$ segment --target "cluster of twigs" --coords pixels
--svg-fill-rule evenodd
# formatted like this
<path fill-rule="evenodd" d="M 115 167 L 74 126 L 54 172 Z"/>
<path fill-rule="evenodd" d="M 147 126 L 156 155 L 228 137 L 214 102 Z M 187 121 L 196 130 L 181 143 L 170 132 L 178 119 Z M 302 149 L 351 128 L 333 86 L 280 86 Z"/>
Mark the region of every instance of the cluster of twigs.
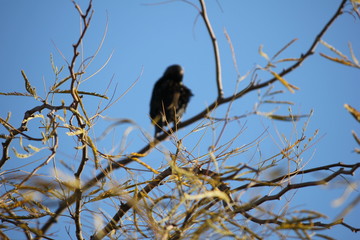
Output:
<path fill-rule="evenodd" d="M 4 119 L 0 118 L 0 123 L 8 130 L 8 134 L 4 134 L 3 151 L 0 167 L 4 166 L 10 158 L 9 147 L 16 138 L 47 143 L 50 153 L 41 164 L 36 167 L 28 174 L 16 176 L 22 180 L 18 182 L 3 178 L 2 185 L 8 185 L 6 190 L 1 196 L 1 208 L 0 217 L 5 224 L 23 231 L 27 239 L 53 239 L 49 230 L 56 225 L 66 210 L 75 226 L 76 239 L 84 239 L 84 221 L 82 214 L 92 202 L 105 201 L 114 198 L 122 202 L 112 217 L 104 213 L 104 227 L 93 227 L 91 239 L 102 239 L 110 234 L 117 236 L 132 236 L 155 237 L 161 239 L 176 239 L 190 237 L 196 239 L 210 231 L 222 236 L 246 236 L 252 239 L 263 239 L 262 233 L 282 235 L 281 229 L 291 230 L 300 238 L 306 238 L 310 232 L 330 228 L 335 225 L 342 225 L 353 231 L 360 230 L 345 223 L 342 217 L 328 223 L 323 222 L 324 215 L 314 211 L 306 211 L 299 213 L 284 212 L 279 214 L 265 208 L 267 204 L 279 199 L 292 190 L 327 184 L 337 177 L 351 176 L 360 168 L 360 163 L 350 164 L 337 163 L 304 170 L 300 163 L 300 155 L 309 148 L 312 138 L 300 137 L 277 154 L 254 166 L 240 164 L 223 169 L 216 166 L 230 158 L 236 157 L 249 146 L 231 148 L 231 143 L 225 143 L 220 146 L 213 146 L 205 156 L 191 157 L 182 146 L 181 140 L 177 141 L 177 152 L 171 156 L 168 167 L 160 173 L 140 160 L 145 157 L 160 143 L 169 138 L 167 133 L 160 135 L 138 151 L 121 157 L 103 153 L 96 148 L 96 143 L 89 133 L 93 126 L 92 122 L 98 115 L 88 116 L 83 100 L 82 95 L 89 95 L 106 98 L 105 95 L 80 91 L 81 79 L 84 73 L 84 68 L 74 70 L 80 56 L 79 49 L 89 28 L 93 13 L 91 0 L 84 13 L 77 3 L 73 3 L 81 18 L 83 27 L 77 42 L 73 46 L 73 56 L 67 64 L 69 75 L 63 79 L 54 83 L 46 98 L 42 99 L 31 85 L 25 73 L 22 72 L 27 93 L 7 93 L 2 95 L 31 96 L 42 103 L 26 112 L 18 129 L 10 123 L 10 117 Z M 291 91 L 298 89 L 285 80 L 284 76 L 297 68 L 314 53 L 323 36 L 343 11 L 346 1 L 343 0 L 334 14 L 315 38 L 308 50 L 298 58 L 290 59 L 295 63 L 278 73 L 272 70 L 272 61 L 260 48 L 260 54 L 268 60 L 269 64 L 262 69 L 271 73 L 274 77 L 262 82 L 250 81 L 247 87 L 225 98 L 222 86 L 220 52 L 203 0 L 199 0 L 200 4 L 199 13 L 204 21 L 213 45 L 216 67 L 217 97 L 207 108 L 190 118 L 168 130 L 172 133 L 201 120 L 211 119 L 211 112 L 222 105 L 229 104 L 256 90 L 267 88 L 277 80 Z M 76 148 L 80 153 L 80 161 L 74 172 L 75 179 L 72 184 L 60 182 L 46 186 L 30 187 L 29 181 L 37 177 L 36 173 L 55 158 L 60 143 L 59 128 L 68 129 L 68 136 L 77 138 L 78 144 Z M 117 169 L 129 170 L 127 165 L 135 160 L 157 175 L 144 183 L 135 183 L 129 187 L 128 180 L 109 190 L 99 186 Z M 27 198 L 20 192 L 29 189 L 39 192 L 49 198 L 57 197 L 60 201 L 58 207 L 53 211 L 39 201 Z M 284 159 L 297 163 L 296 168 L 272 179 L 264 179 L 265 173 Z M 28 123 L 37 118 L 44 119 L 45 130 L 39 138 L 26 134 Z M 71 96 L 71 100 L 68 104 L 54 105 L 51 96 L 65 92 Z M 93 159 L 96 176 L 87 181 L 82 176 L 90 158 Z M 280 116 L 268 114 L 268 118 L 293 121 L 300 117 L 296 115 Z M 262 196 L 240 198 L 253 190 L 270 191 Z M 306 180 L 309 174 L 323 172 L 325 177 L 315 180 Z M 255 226 L 266 225 L 268 230 L 256 232 Z M 109 164 L 103 169 L 98 159 L 106 159 Z M 0 236 L 5 239 L 10 238 L 0 229 Z M 59 187 L 63 190 L 63 194 L 50 189 Z M 15 152 L 15 157 L 19 158 L 28 156 Z M 66 84 L 70 85 L 67 90 L 59 89 Z M 163 187 L 170 189 L 170 193 L 162 192 Z M 62 71 L 54 67 L 56 75 Z M 279 51 L 285 50 L 293 41 Z M 38 220 L 37 224 L 31 224 L 33 220 Z M 33 146 L 32 151 L 39 151 Z M 44 222 L 43 217 L 49 217 Z M 48 112 L 45 117 L 44 111 Z"/>

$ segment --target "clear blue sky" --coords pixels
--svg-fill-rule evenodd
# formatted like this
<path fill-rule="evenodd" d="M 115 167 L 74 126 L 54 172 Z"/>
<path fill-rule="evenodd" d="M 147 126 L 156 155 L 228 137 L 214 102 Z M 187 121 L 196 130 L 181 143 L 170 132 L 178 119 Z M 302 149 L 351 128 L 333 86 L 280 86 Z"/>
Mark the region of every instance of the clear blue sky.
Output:
<path fill-rule="evenodd" d="M 105 41 L 100 52 L 86 74 L 90 75 L 102 66 L 112 53 L 112 58 L 103 70 L 83 85 L 85 90 L 104 92 L 111 80 L 109 96 L 117 85 L 117 97 L 138 79 L 136 85 L 110 109 L 103 114 L 110 118 L 129 118 L 152 134 L 153 129 L 148 118 L 148 105 L 153 84 L 160 77 L 167 66 L 176 63 L 181 64 L 185 70 L 184 83 L 193 90 L 194 96 L 184 117 L 186 119 L 201 111 L 216 98 L 214 61 L 211 43 L 202 20 L 193 6 L 180 1 L 164 4 L 147 4 L 161 1 L 94 1 L 95 14 L 84 42 L 85 57 L 91 56 L 100 44 L 108 21 L 108 28 Z M 259 46 L 263 45 L 263 51 L 271 56 L 294 38 L 299 39 L 282 54 L 280 58 L 298 57 L 306 51 L 322 27 L 336 11 L 340 1 L 319 0 L 295 1 L 211 1 L 207 0 L 208 14 L 219 42 L 223 71 L 224 96 L 229 96 L 233 93 L 236 80 L 230 49 L 224 34 L 224 28 L 230 36 L 235 49 L 239 71 L 243 75 L 258 65 L 264 66 L 266 62 L 258 53 Z M 57 66 L 67 66 L 58 49 L 69 62 L 73 50 L 71 46 L 79 35 L 79 17 L 71 1 L 28 1 L 24 0 L 12 1 L 6 0 L 0 9 L 0 52 L 1 92 L 25 92 L 20 70 L 24 70 L 40 96 L 44 94 L 44 81 L 47 87 L 55 80 L 49 60 L 52 52 Z M 295 102 L 293 113 L 306 114 L 314 110 L 306 133 L 309 138 L 315 130 L 319 130 L 318 142 L 310 149 L 304 162 L 310 161 L 306 168 L 339 162 L 352 163 L 359 161 L 359 156 L 354 153 L 355 142 L 351 135 L 351 129 L 360 134 L 359 126 L 343 107 L 346 102 L 359 110 L 360 70 L 333 63 L 319 56 L 319 52 L 331 54 L 324 46 L 319 46 L 315 54 L 306 61 L 303 66 L 284 78 L 301 89 L 294 94 L 288 93 L 278 96 L 276 100 L 286 100 Z M 240 145 L 249 143 L 270 127 L 266 138 L 274 148 L 269 147 L 262 150 L 264 155 L 270 156 L 283 147 L 274 128 L 289 137 L 295 132 L 292 123 L 280 123 L 257 117 L 241 120 L 241 126 L 247 129 L 242 135 Z M 349 56 L 348 42 L 352 43 L 356 55 L 360 60 L 360 21 L 349 14 L 343 14 L 322 39 Z M 294 201 L 299 206 L 310 206 L 329 215 L 330 222 L 344 207 L 333 208 L 330 201 L 341 196 L 342 191 L 325 191 L 325 187 L 316 187 L 297 194 Z M 24 112 L 38 103 L 29 98 L 1 96 L 1 117 L 5 118 L 8 111 L 12 112 L 12 123 L 18 127 Z M 239 100 L 232 108 L 232 115 L 241 115 L 251 111 L 258 95 L 254 92 Z M 130 136 L 126 153 L 138 150 L 146 143 L 138 131 Z M 360 237 L 339 226 L 330 232 L 338 239 L 355 239 Z M 119 141 L 113 139 L 102 144 L 103 150 L 110 151 Z M 356 219 L 360 212 L 359 206 L 347 221 L 360 227 Z M 96 110 L 97 98 L 87 96 L 89 109 Z M 243 154 L 241 159 L 247 162 L 255 152 Z M 113 122 L 104 122 L 97 125 L 99 131 Z M 287 114 L 287 106 L 281 106 L 277 113 Z M 270 78 L 270 74 L 260 74 L 259 79 L 266 80 Z M 275 90 L 286 90 L 281 84 L 275 83 Z M 149 160 L 149 164 L 156 168 L 161 164 Z M 248 82 L 248 77 L 238 87 L 243 88 Z M 296 126 L 300 134 L 303 121 Z M 87 1 L 78 1 L 85 8 Z M 278 72 L 287 65 L 279 65 Z M 178 134 L 186 134 L 186 128 Z M 354 179 L 360 180 L 358 172 Z M 197 151 L 202 154 L 205 148 Z M 10 162 L 6 167 L 13 167 Z M 122 130 L 118 129 L 118 137 Z"/>

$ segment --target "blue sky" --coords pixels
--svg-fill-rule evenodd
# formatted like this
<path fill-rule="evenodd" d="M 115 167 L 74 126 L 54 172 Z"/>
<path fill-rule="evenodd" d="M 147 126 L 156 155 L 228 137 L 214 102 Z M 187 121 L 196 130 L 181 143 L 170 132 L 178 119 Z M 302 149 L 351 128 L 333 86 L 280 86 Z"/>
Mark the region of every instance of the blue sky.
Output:
<path fill-rule="evenodd" d="M 95 11 L 89 31 L 84 41 L 85 58 L 90 56 L 97 50 L 107 26 L 106 38 L 99 53 L 85 75 L 89 76 L 103 66 L 111 55 L 109 63 L 94 77 L 83 84 L 85 90 L 104 92 L 110 83 L 109 96 L 116 89 L 116 96 L 122 95 L 136 80 L 136 86 L 102 115 L 112 119 L 130 118 L 152 135 L 153 129 L 148 118 L 148 106 L 153 84 L 163 73 L 166 67 L 174 63 L 181 64 L 185 70 L 184 83 L 195 93 L 184 117 L 186 120 L 201 111 L 216 98 L 214 59 L 210 40 L 202 20 L 193 6 L 177 0 L 166 4 L 155 4 L 161 1 L 94 1 Z M 237 77 L 232 60 L 231 52 L 224 33 L 224 28 L 232 39 L 240 74 L 244 75 L 258 65 L 265 66 L 266 62 L 258 53 L 259 46 L 263 44 L 263 51 L 271 56 L 294 38 L 299 39 L 278 57 L 283 58 L 298 57 L 307 50 L 314 38 L 336 10 L 341 1 L 324 0 L 312 1 L 206 1 L 209 17 L 218 39 L 221 55 L 225 96 L 230 96 L 234 91 Z M 28 1 L 24 0 L 12 1 L 6 0 L 0 10 L 0 68 L 2 85 L 1 92 L 25 91 L 20 71 L 24 70 L 40 96 L 44 94 L 44 81 L 47 88 L 54 80 L 50 62 L 51 53 L 57 66 L 67 66 L 61 54 L 69 61 L 72 55 L 72 46 L 79 34 L 79 17 L 71 1 Z M 296 103 L 292 108 L 293 113 L 304 114 L 314 111 L 306 132 L 308 138 L 319 129 L 318 140 L 306 155 L 307 168 L 339 162 L 352 163 L 359 161 L 359 156 L 354 153 L 355 142 L 351 135 L 351 129 L 360 133 L 359 126 L 342 106 L 347 103 L 360 110 L 359 93 L 360 86 L 359 70 L 333 63 L 319 56 L 320 51 L 331 55 L 328 49 L 320 45 L 315 53 L 301 67 L 284 78 L 301 89 L 294 94 L 289 93 L 279 82 L 274 85 L 275 90 L 285 90 L 284 94 L 277 96 L 276 100 L 287 100 Z M 246 129 L 239 140 L 240 145 L 250 142 L 264 132 L 269 145 L 264 145 L 263 154 L 270 156 L 282 148 L 276 130 L 290 138 L 295 136 L 293 123 L 274 122 L 258 116 L 253 116 L 240 121 L 240 125 Z M 356 55 L 360 58 L 360 21 L 349 14 L 343 14 L 325 35 L 324 40 L 349 56 L 348 42 L 351 42 Z M 331 220 L 343 209 L 331 207 L 331 200 L 341 196 L 342 191 L 325 191 L 326 187 L 316 187 L 295 195 L 295 204 L 310 206 L 329 215 Z M 12 112 L 12 123 L 17 127 L 25 111 L 37 104 L 33 99 L 1 96 L 1 117 L 5 117 L 8 111 Z M 232 114 L 241 115 L 252 111 L 258 95 L 254 92 L 239 100 L 232 108 Z M 129 137 L 126 152 L 137 151 L 146 143 L 139 132 L 134 131 Z M 339 226 L 330 232 L 337 238 L 355 239 L 355 235 L 345 228 Z M 119 127 L 111 142 L 99 143 L 105 152 L 118 145 L 116 138 L 121 136 L 123 128 Z M 88 107 L 94 111 L 99 99 L 87 97 Z M 95 125 L 99 132 L 112 123 L 109 119 Z M 246 162 L 254 155 L 254 151 L 244 154 L 241 158 Z M 226 133 L 229 139 L 238 129 L 232 126 Z M 266 80 L 272 77 L 266 73 L 259 73 L 259 79 Z M 277 113 L 288 114 L 287 106 L 281 106 Z M 349 214 L 349 223 L 355 223 L 356 214 Z M 239 84 L 240 89 L 246 86 L 250 77 Z M 297 123 L 297 129 L 300 134 L 304 121 Z M 156 168 L 161 164 L 149 160 L 149 164 Z M 279 72 L 288 65 L 279 65 L 275 70 Z M 193 153 L 201 153 L 206 150 L 204 146 Z M 183 136 L 188 132 L 185 128 L 178 135 Z M 87 1 L 78 1 L 84 9 Z M 225 109 L 219 109 L 217 113 L 221 115 Z M 194 140 L 187 140 L 190 147 Z M 354 177 L 359 182 L 359 174 Z M 264 111 L 273 107 L 264 107 Z M 359 207 L 355 210 L 359 215 Z"/>

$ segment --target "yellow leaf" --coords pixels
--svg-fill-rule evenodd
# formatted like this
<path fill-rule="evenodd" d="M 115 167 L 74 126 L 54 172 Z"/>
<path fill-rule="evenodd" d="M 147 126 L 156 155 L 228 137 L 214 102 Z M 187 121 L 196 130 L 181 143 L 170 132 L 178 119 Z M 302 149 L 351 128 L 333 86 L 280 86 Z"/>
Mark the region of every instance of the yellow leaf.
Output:
<path fill-rule="evenodd" d="M 69 136 L 79 135 L 84 133 L 85 132 L 84 129 L 81 129 L 77 130 L 73 132 L 67 132 L 66 134 Z"/>
<path fill-rule="evenodd" d="M 299 58 L 283 58 L 285 59 L 281 59 L 277 61 L 275 62 L 277 63 L 285 62 L 292 61 L 299 61 Z"/>
<path fill-rule="evenodd" d="M 320 53 L 321 56 L 326 58 L 332 61 L 345 65 L 349 66 L 353 66 L 353 64 L 349 61 L 345 59 L 340 59 L 335 57 L 331 57 L 322 53 Z"/>
<path fill-rule="evenodd" d="M 56 115 L 56 119 L 57 117 L 60 121 L 65 122 L 66 122 L 66 119 L 58 115 Z"/>
<path fill-rule="evenodd" d="M 28 147 L 34 151 L 34 152 L 38 152 L 43 149 L 45 148 L 38 148 L 29 144 Z"/>
<path fill-rule="evenodd" d="M 33 154 L 34 156 L 34 153 L 24 154 L 18 153 L 16 149 L 14 148 L 13 147 L 13 151 L 16 157 L 19 158 L 24 158 L 22 159 L 27 158 L 28 158 L 32 156 Z"/>
<path fill-rule="evenodd" d="M 271 71 L 270 71 L 272 75 L 280 81 L 291 93 L 294 93 L 295 92 L 294 89 L 297 90 L 299 90 L 299 88 L 293 85 L 292 85 L 289 83 L 283 78 L 275 72 Z"/>
<path fill-rule="evenodd" d="M 86 141 L 88 145 L 92 150 L 94 158 L 95 166 L 96 170 L 98 168 L 99 164 L 97 154 L 97 149 L 94 143 L 90 137 L 88 136 L 86 136 Z"/>
<path fill-rule="evenodd" d="M 322 44 L 330 50 L 332 51 L 344 59 L 348 59 L 346 55 L 341 52 L 331 45 L 326 42 L 322 40 L 320 40 L 321 45 Z"/>
<path fill-rule="evenodd" d="M 344 107 L 348 110 L 350 114 L 352 114 L 355 119 L 359 122 L 360 122 L 360 112 L 358 111 L 354 108 L 347 104 L 344 104 Z"/>
<path fill-rule="evenodd" d="M 32 96 L 37 97 L 36 90 L 36 89 L 32 87 L 24 71 L 22 70 L 21 69 L 21 73 L 24 79 L 25 83 L 25 87 L 26 91 L 32 95 Z"/>
<path fill-rule="evenodd" d="M 131 160 L 133 160 L 140 164 L 146 168 L 151 171 L 155 174 L 159 174 L 159 172 L 151 167 L 151 166 L 140 160 L 140 159 L 133 156 L 130 156 Z"/>

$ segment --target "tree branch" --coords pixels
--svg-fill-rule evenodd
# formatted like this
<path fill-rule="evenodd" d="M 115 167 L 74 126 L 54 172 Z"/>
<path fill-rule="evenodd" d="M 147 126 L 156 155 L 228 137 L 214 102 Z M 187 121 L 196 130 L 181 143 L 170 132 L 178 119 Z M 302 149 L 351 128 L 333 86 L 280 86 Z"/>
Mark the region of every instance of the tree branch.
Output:
<path fill-rule="evenodd" d="M 19 128 L 15 128 L 8 123 L 8 122 L 1 118 L 0 117 L 0 122 L 5 128 L 10 129 L 9 134 L 6 138 L 5 142 L 2 143 L 3 149 L 2 159 L 0 161 L 0 170 L 2 167 L 9 158 L 8 154 L 8 150 L 11 143 L 14 138 L 19 134 L 26 137 L 27 139 L 37 141 L 41 141 L 44 139 L 42 138 L 34 138 L 22 133 L 28 130 L 27 125 L 31 117 L 33 117 L 34 113 L 39 112 L 40 112 L 45 109 L 48 109 L 54 111 L 64 109 L 70 110 L 70 107 L 62 106 L 53 106 L 46 103 L 43 104 L 35 107 L 25 112 L 23 119 Z"/>
<path fill-rule="evenodd" d="M 239 206 L 235 207 L 235 213 L 242 213 L 250 210 L 255 208 L 265 202 L 270 201 L 277 200 L 281 198 L 284 194 L 291 190 L 303 188 L 313 186 L 323 185 L 328 183 L 333 179 L 338 176 L 343 175 L 353 175 L 355 171 L 359 168 L 360 168 L 360 163 L 356 163 L 358 164 L 347 165 L 347 166 L 336 171 L 324 178 L 320 180 L 314 181 L 305 182 L 294 184 L 289 184 L 277 193 L 273 195 L 271 195 L 265 196 L 261 198 L 243 206 Z M 316 171 L 319 171 L 319 167 L 318 170 Z"/>
<path fill-rule="evenodd" d="M 220 53 L 217 41 L 216 36 L 213 30 L 208 17 L 207 14 L 206 6 L 204 0 L 199 0 L 201 7 L 201 15 L 204 21 L 210 37 L 212 42 L 214 54 L 215 56 L 216 76 L 217 89 L 218 93 L 218 99 L 222 99 L 224 94 L 223 91 L 222 81 L 221 66 Z"/>
<path fill-rule="evenodd" d="M 358 168 L 357 164 L 353 165 L 355 164 L 334 163 L 336 164 L 332 164 L 318 167 L 305 170 L 296 170 L 290 173 L 285 174 L 277 178 L 267 181 L 259 181 L 262 183 L 259 183 L 251 185 L 251 188 L 269 186 L 282 181 L 285 179 L 289 179 L 294 176 L 299 175 L 304 175 L 309 173 L 313 173 L 326 170 L 331 171 L 335 171 L 332 169 L 337 167 L 344 168 L 349 168 L 353 170 L 353 168 Z M 234 189 L 233 190 L 233 191 L 237 191 L 247 189 L 249 186 L 249 184 L 245 184 L 241 186 Z"/>

